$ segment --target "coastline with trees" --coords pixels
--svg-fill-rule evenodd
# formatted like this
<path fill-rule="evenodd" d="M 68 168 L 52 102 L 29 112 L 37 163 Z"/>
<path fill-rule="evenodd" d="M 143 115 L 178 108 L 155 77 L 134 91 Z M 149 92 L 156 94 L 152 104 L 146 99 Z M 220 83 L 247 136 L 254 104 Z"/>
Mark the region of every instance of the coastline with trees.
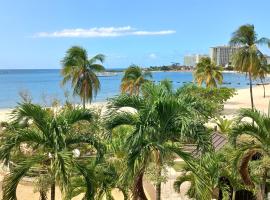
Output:
<path fill-rule="evenodd" d="M 149 196 L 144 185 L 147 181 L 154 189 L 154 200 L 163 200 L 165 183 L 167 179 L 167 169 L 176 169 L 182 174 L 174 180 L 173 188 L 176 193 L 181 193 L 181 184 L 188 182 L 187 193 L 179 195 L 191 199 L 240 199 L 244 198 L 262 200 L 266 198 L 270 187 L 269 183 L 270 163 L 269 159 L 270 129 L 268 85 L 252 87 L 253 80 L 259 78 L 263 82 L 269 71 L 263 55 L 255 45 L 264 43 L 270 45 L 270 40 L 266 38 L 258 39 L 253 24 L 240 26 L 232 35 L 230 43 L 234 45 L 240 45 L 240 49 L 233 58 L 234 69 L 249 76 L 249 89 L 236 90 L 232 88 L 221 87 L 223 80 L 222 68 L 216 65 L 208 58 L 201 59 L 193 73 L 195 82 L 175 88 L 170 80 L 166 79 L 159 82 L 151 81 L 152 74 L 136 65 L 132 65 L 124 71 L 119 95 L 109 98 L 103 109 L 90 104 L 100 88 L 99 78 L 96 73 L 105 70 L 103 53 L 89 58 L 86 49 L 75 45 L 68 49 L 62 61 L 63 84 L 70 82 L 75 96 L 79 96 L 83 102 L 79 105 L 67 100 L 65 104 L 60 106 L 55 104 L 50 107 L 44 107 L 33 102 L 31 98 L 24 98 L 10 113 L 10 120 L 1 122 L 0 159 L 3 163 L 2 200 L 16 200 L 19 195 L 17 190 L 21 182 L 26 179 L 33 183 L 33 187 L 41 200 L 56 200 L 56 189 L 61 195 L 61 199 L 70 200 L 76 198 L 87 200 L 100 199 L 116 200 L 115 192 L 125 200 L 148 200 Z M 218 150 L 214 144 L 213 134 L 219 134 L 226 141 Z M 182 165 L 175 167 L 180 159 Z"/>

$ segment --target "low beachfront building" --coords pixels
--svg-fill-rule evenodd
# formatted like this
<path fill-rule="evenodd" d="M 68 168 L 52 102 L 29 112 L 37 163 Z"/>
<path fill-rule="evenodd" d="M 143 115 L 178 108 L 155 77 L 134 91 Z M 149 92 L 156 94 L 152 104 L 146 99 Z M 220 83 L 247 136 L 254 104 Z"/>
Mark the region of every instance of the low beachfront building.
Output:
<path fill-rule="evenodd" d="M 185 55 L 184 58 L 184 65 L 186 66 L 195 67 L 198 62 L 199 62 L 201 58 L 205 57 L 209 57 L 208 55 L 202 54 L 193 54 L 191 55 Z"/>

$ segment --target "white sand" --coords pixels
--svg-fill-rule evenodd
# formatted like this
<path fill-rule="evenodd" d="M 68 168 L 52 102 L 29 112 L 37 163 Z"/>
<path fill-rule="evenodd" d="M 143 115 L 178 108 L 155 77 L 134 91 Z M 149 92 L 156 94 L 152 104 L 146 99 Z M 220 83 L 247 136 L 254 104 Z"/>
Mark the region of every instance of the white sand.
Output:
<path fill-rule="evenodd" d="M 0 122 L 7 121 L 9 121 L 11 119 L 11 115 L 12 109 L 10 108 L 3 108 L 1 109 L 0 110 Z M 87 108 L 93 108 L 99 110 L 101 110 L 101 112 L 104 112 L 106 108 L 107 103 L 105 102 L 97 102 L 90 104 L 86 105 Z"/>
<path fill-rule="evenodd" d="M 12 110 L 12 109 L 7 108 L 5 109 L 0 109 L 0 122 L 4 121 L 8 121 L 10 118 L 10 114 Z"/>
<path fill-rule="evenodd" d="M 237 95 L 228 100 L 224 106 L 224 109 L 223 114 L 227 116 L 229 118 L 231 118 L 237 115 L 237 111 L 241 108 L 251 108 L 250 91 L 249 87 L 245 89 L 241 89 L 237 90 Z M 264 99 L 263 94 L 263 86 L 254 86 L 253 89 L 253 97 L 256 110 L 257 109 L 261 111 L 262 112 L 268 113 L 268 107 L 270 99 L 270 85 L 266 85 L 265 87 L 266 91 L 266 96 Z"/>

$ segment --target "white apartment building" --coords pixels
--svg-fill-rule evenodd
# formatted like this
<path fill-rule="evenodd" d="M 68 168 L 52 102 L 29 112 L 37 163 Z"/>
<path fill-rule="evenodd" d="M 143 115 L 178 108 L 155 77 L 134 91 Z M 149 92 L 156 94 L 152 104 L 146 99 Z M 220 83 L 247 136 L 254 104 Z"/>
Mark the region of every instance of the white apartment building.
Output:
<path fill-rule="evenodd" d="M 216 47 L 211 47 L 210 50 L 210 57 L 212 61 L 213 62 L 217 65 L 225 67 L 231 64 L 232 60 L 232 58 L 233 54 L 237 51 L 238 47 L 226 46 L 218 46 Z"/>

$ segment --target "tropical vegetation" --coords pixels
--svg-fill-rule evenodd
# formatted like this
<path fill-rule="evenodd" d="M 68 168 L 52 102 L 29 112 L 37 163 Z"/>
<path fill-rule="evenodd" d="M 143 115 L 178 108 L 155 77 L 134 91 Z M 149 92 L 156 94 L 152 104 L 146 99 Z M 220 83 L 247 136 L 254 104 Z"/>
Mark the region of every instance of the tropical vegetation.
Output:
<path fill-rule="evenodd" d="M 232 132 L 231 139 L 235 146 L 239 146 L 241 153 L 238 158 L 240 164 L 239 167 L 239 172 L 241 176 L 244 183 L 248 186 L 256 190 L 257 199 L 265 199 L 265 194 L 268 176 L 269 166 L 269 137 L 270 129 L 269 125 L 270 123 L 270 119 L 269 115 L 262 113 L 255 109 L 242 109 L 239 114 L 237 121 L 238 125 L 234 127 Z M 257 176 L 250 175 L 250 171 L 251 163 L 254 163 L 251 165 L 257 165 L 251 173 L 258 173 Z M 240 137 L 244 135 L 249 137 L 244 140 Z M 249 119 L 249 122 L 246 120 Z"/>
<path fill-rule="evenodd" d="M 264 99 L 266 97 L 265 82 L 264 82 L 267 76 L 268 73 L 269 75 L 270 71 L 270 65 L 265 64 L 261 66 L 258 73 L 259 78 L 263 87 L 263 92 L 264 90 L 263 95 Z"/>
<path fill-rule="evenodd" d="M 31 98 L 25 93 L 21 93 L 22 101 L 12 112 L 11 121 L 1 123 L 0 138 L 0 159 L 7 168 L 2 187 L 2 200 L 17 200 L 18 185 L 27 179 L 32 182 L 41 200 L 56 200 L 56 190 L 60 190 L 62 199 L 69 200 L 75 197 L 85 200 L 115 200 L 115 191 L 122 196 L 124 200 L 148 200 L 145 190 L 144 181 L 155 187 L 155 200 L 163 199 L 162 189 L 168 178 L 167 171 L 172 169 L 180 159 L 181 161 L 176 170 L 182 174 L 174 180 L 174 190 L 179 193 L 183 184 L 188 182 L 189 186 L 186 198 L 207 200 L 214 199 L 234 200 L 244 198 L 262 200 L 267 198 L 270 185 L 270 115 L 255 109 L 252 97 L 252 79 L 257 78 L 264 80 L 269 71 L 264 57 L 255 45 L 270 42 L 266 37 L 258 40 L 253 25 L 243 25 L 232 35 L 231 44 L 239 45 L 233 61 L 235 68 L 249 76 L 252 109 L 240 109 L 236 119 L 228 119 L 222 116 L 224 103 L 236 94 L 236 89 L 217 87 L 223 81 L 222 70 L 207 58 L 202 58 L 193 73 L 198 84 L 188 84 L 178 88 L 174 88 L 171 81 L 166 79 L 157 83 L 150 80 L 151 75 L 138 66 L 132 65 L 124 72 L 121 84 L 121 94 L 109 99 L 105 110 L 95 108 L 87 109 L 85 104 L 92 101 L 101 85 L 95 72 L 103 70 L 104 55 L 99 54 L 89 59 L 85 48 L 74 46 L 68 50 L 62 62 L 63 83 L 71 83 L 74 95 L 79 95 L 83 102 L 83 107 L 74 104 L 68 99 L 62 107 L 55 103 L 50 108 L 33 103 Z"/>
<path fill-rule="evenodd" d="M 3 182 L 3 199 L 7 200 L 16 199 L 16 189 L 20 181 L 24 177 L 34 177 L 43 183 L 42 178 L 49 182 L 51 194 L 51 200 L 55 200 L 55 186 L 58 185 L 63 195 L 68 198 L 71 180 L 72 176 L 81 176 L 86 185 L 88 185 L 85 195 L 85 199 L 89 199 L 93 194 L 90 178 L 90 171 L 86 166 L 87 162 L 90 164 L 98 161 L 103 155 L 103 147 L 96 137 L 87 131 L 83 131 L 80 127 L 94 121 L 95 115 L 92 111 L 83 109 L 70 107 L 58 110 L 49 109 L 30 103 L 22 103 L 12 112 L 13 119 L 7 127 L 5 134 L 1 136 L 2 144 L 0 150 L 0 159 L 6 163 L 11 164 L 10 168 L 11 170 L 10 174 L 6 176 Z M 82 148 L 89 153 L 96 152 L 94 157 L 88 159 L 85 163 L 79 159 L 80 151 Z M 41 192 L 44 200 L 47 193 Z M 42 188 L 43 192 L 47 188 Z"/>
<path fill-rule="evenodd" d="M 123 77 L 121 81 L 121 92 L 124 93 L 128 93 L 131 95 L 133 94 L 138 95 L 140 92 L 141 87 L 143 83 L 147 82 L 152 76 L 151 72 L 142 71 L 144 70 L 138 66 L 134 65 L 130 65 L 124 72 L 124 73 Z"/>
<path fill-rule="evenodd" d="M 74 46 L 67 50 L 66 54 L 62 61 L 63 68 L 61 72 L 63 76 L 62 84 L 65 84 L 70 81 L 73 88 L 73 95 L 79 95 L 83 102 L 84 109 L 86 102 L 91 102 L 96 95 L 100 88 L 100 82 L 95 72 L 100 72 L 106 70 L 102 64 L 106 57 L 102 54 L 98 54 L 91 58 L 89 58 L 86 49 L 78 46 Z M 96 62 L 102 63 L 100 64 Z"/>
<path fill-rule="evenodd" d="M 126 199 L 147 199 L 142 183 L 143 177 L 149 179 L 156 187 L 156 198 L 161 199 L 161 183 L 166 180 L 166 175 L 162 175 L 162 171 L 171 166 L 174 158 L 181 157 L 189 164 L 190 156 L 182 147 L 187 143 L 191 143 L 197 146 L 200 151 L 205 152 L 212 146 L 209 142 L 210 130 L 204 126 L 210 117 L 219 111 L 218 106 L 209 106 L 215 104 L 219 105 L 226 99 L 222 99 L 225 95 L 221 95 L 219 101 L 210 101 L 206 98 L 208 91 L 200 88 L 200 92 L 206 94 L 200 97 L 194 94 L 189 94 L 189 85 L 174 91 L 170 81 L 165 80 L 158 84 L 147 82 L 143 84 L 140 96 L 123 94 L 110 100 L 108 112 L 101 116 L 97 111 L 76 107 L 69 103 L 63 107 L 44 108 L 29 101 L 23 101 L 13 112 L 13 121 L 1 125 L 6 127 L 1 136 L 0 158 L 9 166 L 10 172 L 5 178 L 3 186 L 3 200 L 15 199 L 17 186 L 26 177 L 31 177 L 37 185 L 36 189 L 40 194 L 41 199 L 46 199 L 49 191 L 51 199 L 55 199 L 55 187 L 60 188 L 63 198 L 70 199 L 82 193 L 86 199 L 98 199 L 103 198 L 112 199 L 114 190 L 120 191 Z M 125 111 L 128 106 L 129 110 Z"/>
<path fill-rule="evenodd" d="M 247 24 L 240 27 L 233 33 L 229 43 L 237 48 L 236 52 L 233 56 L 232 62 L 235 70 L 241 72 L 248 74 L 249 80 L 250 91 L 251 107 L 253 110 L 254 106 L 253 93 L 252 86 L 252 79 L 260 78 L 263 77 L 262 74 L 265 70 L 261 69 L 266 65 L 266 59 L 262 52 L 258 49 L 258 45 L 265 44 L 270 44 L 270 40 L 267 38 L 258 38 L 254 25 Z"/>
<path fill-rule="evenodd" d="M 202 57 L 194 70 L 194 75 L 195 79 L 199 86 L 201 86 L 204 82 L 207 88 L 208 87 L 217 87 L 218 84 L 222 84 L 223 78 L 222 72 L 223 68 L 219 66 L 216 66 L 216 64 L 212 62 L 210 58 L 208 57 Z"/>
<path fill-rule="evenodd" d="M 142 188 L 142 180 L 145 173 L 151 163 L 155 163 L 156 176 L 161 177 L 162 170 L 166 167 L 168 159 L 177 155 L 185 159 L 187 156 L 181 148 L 181 144 L 188 141 L 199 144 L 201 149 L 207 149 L 209 145 L 208 134 L 207 130 L 202 123 L 205 121 L 204 111 L 205 105 L 198 101 L 194 98 L 187 95 L 183 95 L 179 96 L 171 90 L 170 82 L 165 81 L 158 85 L 156 85 L 150 82 L 144 85 L 142 89 L 142 96 L 128 95 L 123 95 L 111 100 L 111 105 L 110 114 L 107 127 L 109 130 L 123 125 L 132 127 L 128 133 L 127 144 L 127 152 L 130 152 L 127 156 L 128 168 L 127 173 L 132 174 L 134 181 L 132 192 L 135 199 L 147 199 Z M 158 179 L 155 184 L 156 186 L 156 199 L 161 199 L 161 183 Z M 123 111 L 119 112 L 123 107 L 130 107 L 135 111 L 131 113 Z"/>

